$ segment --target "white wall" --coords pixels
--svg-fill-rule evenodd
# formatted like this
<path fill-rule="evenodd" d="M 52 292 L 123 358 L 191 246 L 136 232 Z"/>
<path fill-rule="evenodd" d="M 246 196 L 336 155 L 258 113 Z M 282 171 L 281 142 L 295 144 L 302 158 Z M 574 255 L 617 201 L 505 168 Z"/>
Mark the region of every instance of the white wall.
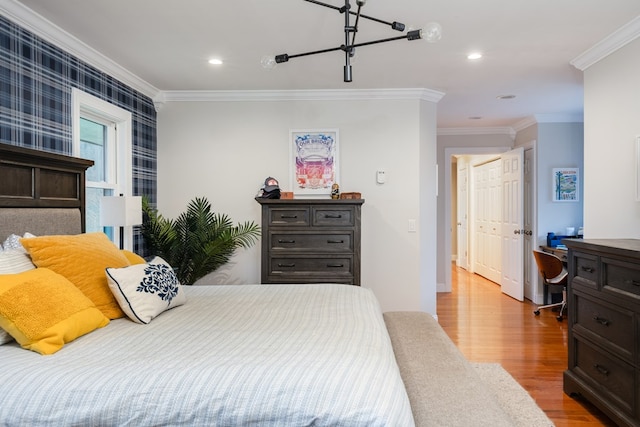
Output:
<path fill-rule="evenodd" d="M 420 234 L 421 249 L 419 258 L 420 270 L 420 309 L 436 316 L 436 297 L 437 287 L 436 278 L 438 253 L 436 244 L 438 227 L 437 220 L 437 200 L 439 177 L 439 169 L 437 169 L 437 150 L 436 115 L 437 111 L 435 103 L 422 101 L 420 109 L 420 161 L 419 165 L 420 171 L 420 218 L 418 230 Z"/>
<path fill-rule="evenodd" d="M 585 100 L 584 197 L 584 229 L 586 238 L 640 238 L 640 204 L 636 200 L 636 162 L 635 139 L 640 133 L 640 76 L 637 72 L 640 68 L 640 39 L 637 39 L 586 69 L 584 75 Z"/>
<path fill-rule="evenodd" d="M 538 244 L 546 244 L 546 238 L 548 231 L 557 234 L 565 234 L 566 227 L 575 227 L 576 231 L 583 225 L 583 214 L 584 192 L 583 177 L 584 173 L 583 160 L 584 142 L 583 123 L 540 123 L 538 127 L 538 135 L 536 147 L 537 153 L 537 214 Z M 554 202 L 552 195 L 554 185 L 553 168 L 579 168 L 579 202 Z"/>
<path fill-rule="evenodd" d="M 535 206 L 537 206 L 536 217 L 538 235 L 536 239 L 538 245 L 546 244 L 547 233 L 564 234 L 566 227 L 576 227 L 576 232 L 583 223 L 584 185 L 584 123 L 546 123 L 542 122 L 528 127 L 518 132 L 516 138 L 516 146 L 522 146 L 535 140 L 537 189 Z M 579 168 L 579 202 L 553 202 L 553 169 L 563 167 Z"/>
<path fill-rule="evenodd" d="M 421 205 L 420 200 L 431 194 L 430 202 L 435 196 L 435 173 L 425 173 L 432 180 L 421 186 L 423 167 L 433 170 L 435 163 L 435 104 L 414 100 L 227 102 L 167 102 L 158 114 L 158 208 L 164 216 L 175 217 L 194 196 L 205 196 L 212 202 L 214 210 L 229 214 L 234 221 L 260 221 L 260 205 L 253 199 L 266 176 L 274 176 L 279 180 L 282 190 L 289 190 L 289 129 L 339 128 L 340 191 L 360 191 L 365 201 L 362 212 L 362 285 L 374 291 L 384 310 L 419 310 L 435 312 L 435 273 L 422 273 L 420 257 L 431 256 L 435 260 L 435 207 L 431 204 Z M 258 245 L 234 258 L 234 264 L 206 279 L 214 283 L 260 283 L 260 257 Z M 375 171 L 385 168 L 387 181 L 384 185 L 376 184 Z M 418 219 L 418 233 L 408 233 L 408 219 Z M 421 248 L 420 236 L 430 238 Z"/>

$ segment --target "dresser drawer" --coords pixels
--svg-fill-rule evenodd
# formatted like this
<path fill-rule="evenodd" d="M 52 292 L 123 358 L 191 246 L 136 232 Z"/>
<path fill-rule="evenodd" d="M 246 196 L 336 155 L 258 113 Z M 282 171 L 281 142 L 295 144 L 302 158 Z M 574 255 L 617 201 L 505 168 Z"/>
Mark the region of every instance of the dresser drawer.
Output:
<path fill-rule="evenodd" d="M 355 211 L 354 207 L 348 206 L 343 207 L 312 207 L 312 225 L 324 227 L 326 226 L 333 227 L 337 226 L 340 227 L 350 227 L 355 225 Z"/>
<path fill-rule="evenodd" d="M 596 347 L 580 339 L 575 339 L 576 359 L 576 366 L 571 370 L 586 381 L 595 389 L 599 391 L 601 397 L 610 401 L 629 415 L 634 416 L 634 401 L 636 380 L 634 367 L 623 361 L 607 354 Z"/>
<path fill-rule="evenodd" d="M 613 292 L 618 294 L 623 293 L 624 295 L 636 298 L 640 298 L 640 266 L 636 264 L 627 263 L 623 261 L 605 258 L 603 256 L 602 261 L 604 271 L 603 286 L 604 290 Z"/>
<path fill-rule="evenodd" d="M 270 259 L 270 274 L 281 272 L 291 273 L 322 273 L 326 275 L 352 273 L 352 257 L 319 257 L 315 256 L 309 257 L 301 257 L 274 257 Z"/>
<path fill-rule="evenodd" d="M 269 214 L 268 221 L 270 226 L 310 226 L 310 211 L 309 207 L 281 208 L 274 208 L 269 209 Z"/>
<path fill-rule="evenodd" d="M 575 252 L 572 261 L 574 269 L 574 276 L 573 280 L 581 284 L 597 290 L 599 281 L 598 257 L 593 255 L 579 252 Z"/>
<path fill-rule="evenodd" d="M 622 357 L 626 358 L 631 362 L 634 350 L 634 334 L 629 332 L 634 330 L 634 313 L 625 309 L 592 298 L 578 292 L 574 292 L 574 299 L 576 306 L 575 310 L 576 316 L 574 324 L 575 331 L 585 334 L 585 330 L 594 335 L 593 339 L 597 339 L 601 337 L 606 341 L 601 345 L 612 347 L 611 350 L 615 351 Z"/>
<path fill-rule="evenodd" d="M 317 252 L 327 253 L 342 252 L 353 253 L 353 233 L 349 232 L 345 233 L 336 233 L 328 232 L 320 234 L 318 233 L 297 233 L 275 232 L 270 235 L 270 248 L 274 251 Z"/>

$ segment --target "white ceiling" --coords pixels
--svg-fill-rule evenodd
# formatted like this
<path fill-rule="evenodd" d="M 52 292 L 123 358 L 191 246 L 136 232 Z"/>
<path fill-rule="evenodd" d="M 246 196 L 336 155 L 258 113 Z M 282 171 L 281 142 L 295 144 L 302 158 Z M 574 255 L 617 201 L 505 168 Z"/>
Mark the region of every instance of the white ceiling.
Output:
<path fill-rule="evenodd" d="M 437 21 L 443 26 L 443 39 L 437 44 L 402 40 L 358 49 L 353 65 L 353 83 L 343 83 L 344 53 L 336 52 L 294 59 L 270 71 L 263 69 L 260 63 L 262 56 L 283 53 L 293 54 L 338 46 L 344 42 L 344 15 L 334 10 L 301 0 L 107 0 L 1 0 L 0 4 L 24 5 L 97 51 L 159 91 L 208 90 L 286 90 L 424 88 L 445 93 L 438 105 L 438 128 L 510 127 L 528 117 L 582 117 L 582 72 L 569 63 L 632 21 L 632 34 L 636 37 L 640 0 L 368 0 L 362 13 L 387 21 L 399 21 L 417 29 L 430 21 Z M 357 37 L 359 42 L 400 35 L 386 26 L 363 19 Z M 483 52 L 484 58 L 473 63 L 465 58 L 474 49 Z M 206 62 L 211 56 L 224 59 L 224 65 L 215 67 Z M 517 95 L 514 100 L 497 100 L 497 95 Z M 324 0 L 335 6 L 344 6 L 343 0 Z"/>

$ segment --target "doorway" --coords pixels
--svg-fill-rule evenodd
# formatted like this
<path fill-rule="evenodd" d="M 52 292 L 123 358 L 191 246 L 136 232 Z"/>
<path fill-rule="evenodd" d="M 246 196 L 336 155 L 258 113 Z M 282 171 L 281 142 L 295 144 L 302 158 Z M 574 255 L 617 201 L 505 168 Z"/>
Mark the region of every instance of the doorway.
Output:
<path fill-rule="evenodd" d="M 502 194 L 501 189 L 499 160 L 504 152 L 504 148 L 497 149 L 492 153 L 485 154 L 489 149 L 466 148 L 459 151 L 444 152 L 449 163 L 450 173 L 444 176 L 452 181 L 448 187 L 452 194 L 448 203 L 445 196 L 446 208 L 446 217 L 450 217 L 453 224 L 449 238 L 452 258 L 458 266 L 470 272 L 479 274 L 498 284 L 502 282 L 500 275 L 504 261 L 500 255 L 501 241 L 504 230 L 501 226 Z M 522 255 L 515 270 L 508 273 L 518 277 L 522 287 L 519 299 L 525 298 L 536 302 L 537 276 L 531 254 L 535 244 L 533 237 L 535 233 L 535 140 L 524 146 L 524 155 L 522 165 L 523 181 L 522 194 L 522 226 L 517 230 L 511 230 L 523 237 L 521 245 Z M 509 262 L 508 267 L 513 268 L 514 262 Z M 450 284 L 449 276 L 446 284 Z"/>

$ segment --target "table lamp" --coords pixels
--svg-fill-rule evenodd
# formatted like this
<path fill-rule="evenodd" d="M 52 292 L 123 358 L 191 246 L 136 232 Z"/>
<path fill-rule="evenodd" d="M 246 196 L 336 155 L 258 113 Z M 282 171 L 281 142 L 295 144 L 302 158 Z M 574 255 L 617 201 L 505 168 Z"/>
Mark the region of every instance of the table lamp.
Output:
<path fill-rule="evenodd" d="M 120 249 L 124 249 L 124 227 L 138 225 L 142 224 L 142 196 L 124 196 L 105 196 L 101 198 L 100 210 L 101 226 L 111 226 L 120 228 Z"/>

